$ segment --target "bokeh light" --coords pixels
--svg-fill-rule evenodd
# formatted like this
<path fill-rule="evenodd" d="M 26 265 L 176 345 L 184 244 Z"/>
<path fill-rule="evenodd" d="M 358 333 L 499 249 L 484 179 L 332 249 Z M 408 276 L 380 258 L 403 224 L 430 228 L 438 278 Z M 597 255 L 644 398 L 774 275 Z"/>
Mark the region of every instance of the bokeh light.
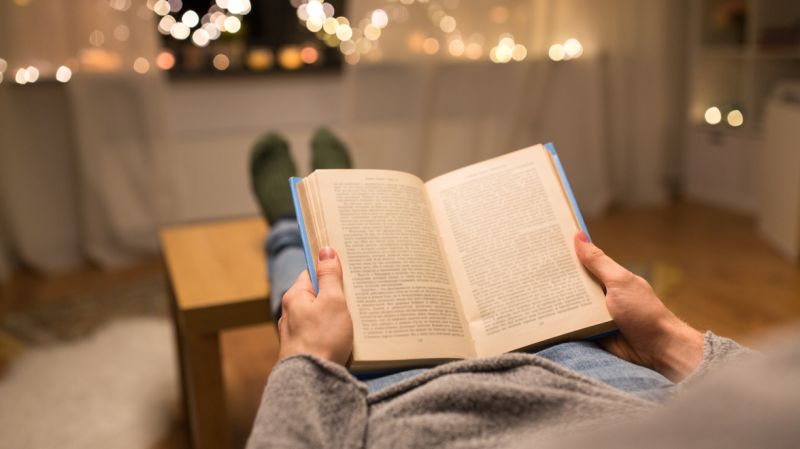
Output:
<path fill-rule="evenodd" d="M 224 71 L 228 69 L 230 65 L 230 60 L 227 55 L 221 53 L 216 55 L 215 55 L 212 61 L 212 64 L 216 70 Z"/>
<path fill-rule="evenodd" d="M 704 117 L 706 123 L 713 125 L 720 123 L 722 119 L 722 115 L 720 110 L 717 106 L 713 106 L 708 108 L 705 112 Z"/>
<path fill-rule="evenodd" d="M 176 61 L 174 55 L 169 51 L 160 51 L 155 60 L 156 65 L 159 69 L 164 70 L 171 70 L 174 66 Z"/>

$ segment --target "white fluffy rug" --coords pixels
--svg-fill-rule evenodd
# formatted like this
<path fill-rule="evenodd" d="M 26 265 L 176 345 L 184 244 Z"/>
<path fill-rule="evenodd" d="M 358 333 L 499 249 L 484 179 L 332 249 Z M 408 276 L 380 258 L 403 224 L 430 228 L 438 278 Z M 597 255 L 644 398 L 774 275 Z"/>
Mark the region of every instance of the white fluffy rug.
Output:
<path fill-rule="evenodd" d="M 30 350 L 18 358 L 0 383 L 0 449 L 147 449 L 165 435 L 172 421 L 179 389 L 172 327 L 167 319 L 141 318 L 116 321 L 104 327 L 88 338 L 69 343 Z"/>

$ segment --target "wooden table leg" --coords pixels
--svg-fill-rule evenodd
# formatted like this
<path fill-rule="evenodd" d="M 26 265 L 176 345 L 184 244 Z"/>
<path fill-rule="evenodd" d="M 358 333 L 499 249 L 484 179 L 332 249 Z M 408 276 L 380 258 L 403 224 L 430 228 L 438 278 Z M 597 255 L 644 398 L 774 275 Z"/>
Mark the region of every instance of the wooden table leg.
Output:
<path fill-rule="evenodd" d="M 220 341 L 218 334 L 191 335 L 184 335 L 182 342 L 182 350 L 185 400 L 188 405 L 192 444 L 194 449 L 229 449 L 231 445 L 230 423 L 228 419 L 222 370 Z"/>

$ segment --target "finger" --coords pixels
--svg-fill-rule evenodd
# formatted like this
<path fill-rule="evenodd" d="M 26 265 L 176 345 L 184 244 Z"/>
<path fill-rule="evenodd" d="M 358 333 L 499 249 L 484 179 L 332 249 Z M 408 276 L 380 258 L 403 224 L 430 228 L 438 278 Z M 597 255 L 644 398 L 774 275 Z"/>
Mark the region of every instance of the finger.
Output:
<path fill-rule="evenodd" d="M 335 251 L 329 247 L 325 247 L 320 250 L 317 271 L 320 295 L 341 295 L 343 291 L 343 284 L 341 263 Z"/>
<path fill-rule="evenodd" d="M 303 270 L 298 276 L 290 289 L 293 289 L 311 293 L 313 295 L 315 294 L 312 282 L 309 275 L 308 270 Z"/>
<path fill-rule="evenodd" d="M 582 264 L 604 284 L 621 280 L 630 275 L 630 272 L 610 258 L 599 248 L 589 241 L 585 233 L 582 231 L 575 235 L 575 246 L 577 255 Z"/>
<path fill-rule="evenodd" d="M 283 336 L 287 331 L 286 327 L 285 316 L 283 315 L 279 318 L 278 323 L 278 330 L 277 334 L 279 342 L 281 341 Z"/>

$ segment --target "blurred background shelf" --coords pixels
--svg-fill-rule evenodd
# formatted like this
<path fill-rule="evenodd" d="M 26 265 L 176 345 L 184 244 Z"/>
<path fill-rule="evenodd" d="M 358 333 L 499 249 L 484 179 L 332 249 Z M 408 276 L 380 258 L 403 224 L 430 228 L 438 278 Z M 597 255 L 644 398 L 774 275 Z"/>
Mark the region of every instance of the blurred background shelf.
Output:
<path fill-rule="evenodd" d="M 771 101 L 783 101 L 774 95 L 782 83 L 800 79 L 800 2 L 789 0 L 703 0 L 691 3 L 688 72 L 688 121 L 684 159 L 683 191 L 688 198 L 754 214 L 759 189 L 758 166 L 765 137 L 765 121 L 767 105 Z M 728 113 L 740 110 L 743 123 L 728 120 Z M 707 116 L 708 109 L 717 107 L 720 113 Z"/>

